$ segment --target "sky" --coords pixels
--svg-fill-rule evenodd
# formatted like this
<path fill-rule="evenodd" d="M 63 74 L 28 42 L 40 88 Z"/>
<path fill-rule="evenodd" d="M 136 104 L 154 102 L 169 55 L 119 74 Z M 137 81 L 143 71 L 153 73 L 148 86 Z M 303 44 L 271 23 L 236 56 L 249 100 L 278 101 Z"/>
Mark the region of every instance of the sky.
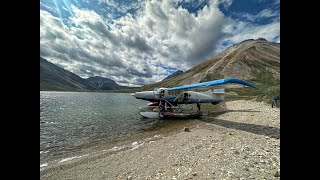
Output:
<path fill-rule="evenodd" d="M 247 39 L 265 38 L 269 41 L 280 43 L 280 0 L 147 0 L 40 0 L 40 56 L 55 64 L 84 78 L 99 76 L 109 78 L 124 86 L 140 86 L 154 83 L 160 81 L 177 70 L 185 71 L 213 56 L 228 47 Z"/>

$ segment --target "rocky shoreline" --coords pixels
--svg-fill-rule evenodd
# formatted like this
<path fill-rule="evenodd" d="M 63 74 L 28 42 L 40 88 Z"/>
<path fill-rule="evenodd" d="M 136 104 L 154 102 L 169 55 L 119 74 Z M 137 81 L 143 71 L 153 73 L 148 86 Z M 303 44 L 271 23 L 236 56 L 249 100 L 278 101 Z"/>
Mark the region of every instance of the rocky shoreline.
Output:
<path fill-rule="evenodd" d="M 214 114 L 204 120 L 200 120 L 192 125 L 188 127 L 189 131 L 180 130 L 176 132 L 162 136 L 146 141 L 134 142 L 136 146 L 111 154 L 101 154 L 97 156 L 84 159 L 75 163 L 71 163 L 39 172 L 41 179 L 280 179 L 280 108 L 273 108 L 265 103 L 248 100 L 238 100 L 225 103 L 225 111 Z"/>

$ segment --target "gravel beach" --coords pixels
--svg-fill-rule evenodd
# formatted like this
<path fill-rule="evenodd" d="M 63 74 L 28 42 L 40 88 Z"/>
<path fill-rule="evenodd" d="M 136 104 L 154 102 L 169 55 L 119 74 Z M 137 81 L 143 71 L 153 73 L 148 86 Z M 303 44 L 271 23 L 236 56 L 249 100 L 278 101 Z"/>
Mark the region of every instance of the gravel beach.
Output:
<path fill-rule="evenodd" d="M 140 141 L 131 142 L 131 145 L 115 153 L 103 153 L 93 156 L 89 156 L 77 161 L 67 163 L 40 171 L 40 178 L 43 179 L 280 179 L 280 108 L 271 108 L 271 105 L 251 100 L 237 100 L 224 103 L 224 111 L 210 115 L 210 116 L 191 124 L 187 127 L 168 134 L 162 134 L 149 137 Z"/>

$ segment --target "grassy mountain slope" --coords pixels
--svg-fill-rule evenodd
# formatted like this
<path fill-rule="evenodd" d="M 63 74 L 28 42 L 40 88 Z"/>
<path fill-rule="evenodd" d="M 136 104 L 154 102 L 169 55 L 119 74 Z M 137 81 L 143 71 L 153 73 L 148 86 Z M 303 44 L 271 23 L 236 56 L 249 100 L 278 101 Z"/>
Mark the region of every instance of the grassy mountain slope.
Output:
<path fill-rule="evenodd" d="M 150 90 L 156 87 L 173 87 L 188 84 L 210 81 L 227 77 L 231 77 L 243 79 L 253 83 L 258 87 L 258 89 L 244 88 L 232 89 L 232 91 L 236 91 L 239 95 L 257 95 L 260 99 L 265 99 L 274 94 L 280 94 L 280 44 L 266 41 L 265 39 L 257 39 L 255 40 L 246 40 L 238 44 L 232 46 L 228 48 L 196 66 L 181 74 L 173 78 L 150 85 L 142 87 L 141 90 Z"/>

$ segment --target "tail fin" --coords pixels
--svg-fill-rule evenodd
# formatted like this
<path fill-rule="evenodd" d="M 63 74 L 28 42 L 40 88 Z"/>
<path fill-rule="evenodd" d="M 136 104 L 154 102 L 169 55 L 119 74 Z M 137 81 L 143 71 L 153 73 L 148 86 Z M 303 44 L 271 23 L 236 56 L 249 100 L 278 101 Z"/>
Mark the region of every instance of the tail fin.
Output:
<path fill-rule="evenodd" d="M 220 88 L 218 89 L 213 89 L 213 96 L 215 99 L 219 99 L 224 100 L 225 94 L 225 89 L 224 88 Z"/>

